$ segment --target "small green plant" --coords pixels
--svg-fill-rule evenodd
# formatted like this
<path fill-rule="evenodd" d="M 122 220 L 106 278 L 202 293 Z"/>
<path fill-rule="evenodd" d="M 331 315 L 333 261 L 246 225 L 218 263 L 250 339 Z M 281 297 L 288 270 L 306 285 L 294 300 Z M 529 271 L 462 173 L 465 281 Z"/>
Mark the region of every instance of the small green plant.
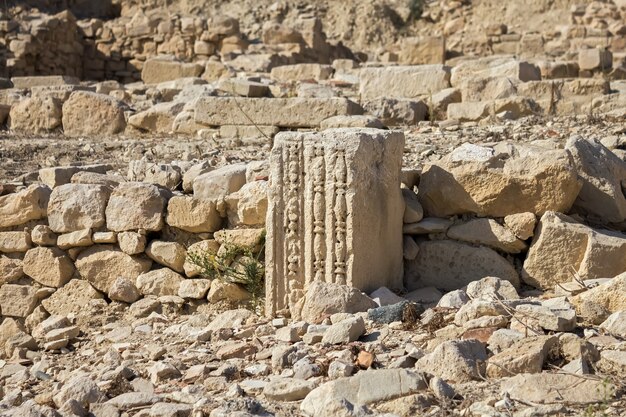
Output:
<path fill-rule="evenodd" d="M 200 251 L 188 252 L 187 257 L 190 262 L 198 267 L 200 275 L 211 280 L 217 279 L 229 283 L 238 284 L 244 287 L 251 295 L 251 299 L 249 303 L 250 308 L 261 314 L 264 305 L 265 289 L 264 281 L 265 269 L 262 259 L 265 243 L 265 232 L 255 248 L 225 242 L 219 254 L 206 251 Z M 252 250 L 261 247 L 257 252 Z"/>
<path fill-rule="evenodd" d="M 409 0 L 410 19 L 415 20 L 416 20 L 420 19 L 424 11 L 425 1 L 426 0 Z"/>

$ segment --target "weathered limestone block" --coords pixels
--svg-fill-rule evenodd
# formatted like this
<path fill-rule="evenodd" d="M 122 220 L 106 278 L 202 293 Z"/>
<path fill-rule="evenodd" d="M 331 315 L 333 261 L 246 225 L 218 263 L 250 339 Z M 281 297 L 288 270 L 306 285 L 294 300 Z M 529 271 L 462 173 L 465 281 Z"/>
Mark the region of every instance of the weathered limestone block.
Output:
<path fill-rule="evenodd" d="M 613 56 L 610 50 L 593 48 L 594 49 L 584 49 L 579 51 L 578 60 L 578 65 L 581 70 L 586 70 L 591 71 L 596 70 L 605 71 L 612 68 Z"/>
<path fill-rule="evenodd" d="M 372 129 L 331 129 L 318 133 L 280 133 L 276 138 L 270 161 L 271 170 L 268 199 L 266 263 L 269 267 L 266 275 L 267 313 L 272 314 L 279 310 L 291 307 L 304 296 L 304 287 L 316 279 L 352 286 L 369 293 L 382 286 L 397 288 L 402 286 L 402 229 L 404 209 L 403 199 L 399 185 L 404 138 L 401 132 Z"/>
<path fill-rule="evenodd" d="M 523 61 L 518 61 L 509 56 L 494 56 L 484 58 L 467 60 L 456 65 L 451 71 L 451 76 L 450 81 L 452 86 L 456 87 L 468 80 L 489 77 L 507 77 L 524 82 L 536 80 L 541 80 L 541 71 L 536 65 Z"/>
<path fill-rule="evenodd" d="M 79 279 L 72 279 L 67 284 L 60 288 L 49 297 L 42 301 L 42 305 L 50 314 L 55 315 L 66 316 L 71 313 L 77 314 L 93 299 L 100 299 L 104 296 L 92 287 L 88 281 Z"/>
<path fill-rule="evenodd" d="M 419 243 L 419 250 L 416 259 L 406 262 L 405 283 L 409 291 L 430 286 L 450 291 L 462 288 L 471 282 L 487 277 L 495 277 L 509 281 L 516 287 L 519 285 L 519 277 L 513 265 L 492 249 L 482 246 L 476 247 L 453 241 L 443 240 L 427 241 Z"/>
<path fill-rule="evenodd" d="M 129 256 L 114 246 L 106 245 L 95 245 L 81 252 L 76 261 L 76 268 L 81 276 L 88 281 L 97 289 L 108 294 L 113 283 L 121 276 L 129 279 L 133 281 L 140 275 L 148 271 L 152 265 L 152 261 L 142 256 Z"/>
<path fill-rule="evenodd" d="M 14 232 L 0 232 L 0 252 L 8 253 L 17 252 L 25 252 L 31 248 L 32 244 L 31 238 L 29 233 L 25 231 L 16 231 Z"/>
<path fill-rule="evenodd" d="M 14 77 L 10 78 L 15 89 L 22 89 L 40 86 L 44 86 L 48 87 L 51 86 L 74 85 L 80 84 L 80 80 L 75 77 L 58 75 L 53 75 L 49 76 L 36 76 Z"/>
<path fill-rule="evenodd" d="M 186 103 L 178 102 L 167 102 L 165 103 L 159 103 L 148 109 L 133 115 L 128 119 L 128 124 L 138 129 L 154 133 L 162 133 L 166 134 L 172 131 L 175 118 L 183 109 Z"/>
<path fill-rule="evenodd" d="M 323 120 L 333 116 L 361 114 L 362 110 L 356 103 L 344 98 L 243 98 L 221 97 L 203 97 L 198 99 L 194 105 L 194 119 L 197 124 L 209 126 L 234 125 L 262 125 L 292 128 L 305 127 L 318 127 Z"/>
<path fill-rule="evenodd" d="M 33 184 L 24 190 L 4 196 L 0 196 L 0 228 L 15 226 L 20 225 L 32 220 L 37 220 L 46 217 L 47 213 L 47 207 L 51 192 L 50 188 L 46 186 Z"/>
<path fill-rule="evenodd" d="M 112 169 L 112 166 L 107 164 L 91 164 L 93 165 L 77 166 L 62 166 L 43 168 L 39 170 L 39 177 L 40 181 L 52 188 L 72 182 L 72 177 L 79 172 L 84 172 L 106 174 L 107 171 Z"/>
<path fill-rule="evenodd" d="M 108 229 L 117 232 L 132 230 L 144 229 L 148 231 L 158 231 L 162 229 L 164 225 L 164 213 L 167 202 L 168 192 L 161 188 L 155 185 L 143 183 L 130 182 L 120 184 L 111 194 L 105 211 Z"/>
<path fill-rule="evenodd" d="M 450 68 L 442 65 L 420 65 L 416 66 L 404 66 L 373 68 L 364 68 L 360 70 L 360 95 L 363 100 L 368 100 L 386 97 L 393 98 L 414 98 L 419 96 L 428 95 L 450 87 Z"/>
<path fill-rule="evenodd" d="M 19 259 L 15 259 L 0 255 L 0 286 L 6 283 L 10 283 L 17 280 L 23 276 L 23 262 Z"/>
<path fill-rule="evenodd" d="M 0 289 L 0 312 L 2 316 L 19 317 L 27 317 L 33 310 L 36 306 L 38 300 L 36 296 L 37 289 L 32 286 L 23 285 L 5 284 Z"/>
<path fill-rule="evenodd" d="M 626 220 L 626 198 L 623 191 L 622 184 L 626 184 L 626 163 L 598 141 L 586 140 L 580 137 L 572 137 L 567 141 L 566 148 L 572 154 L 573 160 L 583 184 L 580 192 L 574 204 L 573 208 L 585 214 L 590 215 L 599 221 L 610 223 L 618 223 Z"/>
<path fill-rule="evenodd" d="M 572 281 L 574 271 L 583 279 L 610 278 L 626 271 L 626 235 L 613 231 L 594 229 L 576 222 L 572 218 L 556 212 L 547 212 L 542 217 L 532 242 L 522 270 L 522 279 L 530 285 L 544 289 L 551 289 L 558 283 L 564 283 Z"/>
<path fill-rule="evenodd" d="M 267 181 L 254 181 L 245 185 L 238 191 L 229 195 L 225 198 L 227 209 L 228 220 L 231 227 L 243 226 L 260 226 L 264 225 L 267 211 Z"/>
<path fill-rule="evenodd" d="M 125 129 L 126 125 L 124 114 L 126 107 L 124 103 L 110 96 L 91 92 L 81 91 L 73 92 L 70 98 L 63 104 L 62 113 L 63 127 L 65 136 L 98 135 L 108 135 L 120 133 Z"/>
<path fill-rule="evenodd" d="M 185 63 L 175 60 L 171 57 L 157 57 L 148 60 L 144 63 L 141 76 L 145 84 L 157 84 L 163 82 L 189 77 L 197 77 L 201 75 L 204 69 L 200 64 L 189 63 Z"/>
<path fill-rule="evenodd" d="M 168 267 L 178 272 L 183 272 L 183 267 L 186 257 L 187 252 L 184 246 L 179 243 L 154 240 L 147 246 L 146 253 L 153 261 Z"/>
<path fill-rule="evenodd" d="M 279 66 L 271 69 L 271 78 L 281 82 L 291 82 L 311 80 L 325 80 L 329 78 L 333 71 L 332 66 L 313 63 L 308 64 L 299 64 Z"/>
<path fill-rule="evenodd" d="M 136 280 L 136 285 L 141 294 L 146 295 L 166 296 L 167 295 L 177 295 L 180 284 L 184 281 L 184 277 L 168 268 L 161 268 L 139 275 Z"/>
<path fill-rule="evenodd" d="M 195 198 L 187 196 L 174 196 L 169 200 L 168 204 L 166 221 L 168 225 L 193 233 L 214 232 L 218 230 L 222 224 L 222 219 L 217 209 L 215 200 L 203 199 Z"/>
<path fill-rule="evenodd" d="M 194 197 L 198 199 L 216 199 L 238 191 L 246 182 L 246 167 L 243 163 L 225 166 L 215 170 L 198 175 L 193 182 Z"/>
<path fill-rule="evenodd" d="M 27 98 L 12 106 L 10 113 L 10 126 L 12 130 L 24 133 L 36 134 L 48 132 L 58 128 L 61 126 L 62 117 L 61 102 L 50 97 L 38 98 L 40 97 L 33 97 Z"/>
<path fill-rule="evenodd" d="M 512 231 L 502 226 L 493 219 L 474 219 L 465 223 L 454 225 L 447 232 L 447 236 L 452 239 L 489 246 L 507 253 L 518 253 L 526 249 L 526 244 L 517 238 Z"/>
<path fill-rule="evenodd" d="M 68 256 L 62 250 L 55 248 L 38 247 L 30 250 L 26 253 L 23 263 L 23 269 L 24 273 L 43 285 L 56 288 L 61 287 L 69 281 L 74 273 L 75 269 L 73 264 Z"/>
<path fill-rule="evenodd" d="M 400 43 L 399 62 L 406 65 L 439 64 L 444 64 L 445 60 L 445 38 L 442 36 L 420 36 L 418 37 L 406 37 L 402 39 Z"/>
<path fill-rule="evenodd" d="M 457 214 L 474 213 L 480 216 L 501 217 L 521 212 L 531 212 L 540 216 L 548 210 L 567 212 L 574 202 L 582 185 L 579 179 L 570 154 L 563 150 L 549 150 L 529 145 L 501 144 L 493 148 L 468 144 L 464 144 L 442 159 L 426 167 L 421 176 L 418 196 L 427 215 L 438 217 L 445 217 Z"/>
<path fill-rule="evenodd" d="M 64 250 L 77 247 L 82 247 L 91 246 L 93 243 L 91 229 L 83 229 L 77 231 L 71 232 L 58 236 L 57 243 L 58 247 Z"/>
<path fill-rule="evenodd" d="M 50 200 L 48 206 L 48 222 L 51 230 L 57 233 L 62 233 L 75 231 L 88 228 L 96 229 L 105 225 L 105 211 L 111 191 L 108 187 L 99 185 L 73 184 L 67 184 L 54 188 L 50 196 Z"/>

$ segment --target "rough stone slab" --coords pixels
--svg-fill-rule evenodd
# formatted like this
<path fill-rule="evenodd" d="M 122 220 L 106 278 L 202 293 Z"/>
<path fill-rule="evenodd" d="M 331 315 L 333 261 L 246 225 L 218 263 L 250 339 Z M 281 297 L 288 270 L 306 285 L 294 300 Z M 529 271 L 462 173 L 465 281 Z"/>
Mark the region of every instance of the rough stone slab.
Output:
<path fill-rule="evenodd" d="M 360 94 L 362 99 L 365 100 L 387 97 L 398 98 L 413 98 L 424 95 L 428 95 L 450 87 L 450 68 L 443 65 L 420 65 L 416 66 L 404 66 L 373 68 L 364 68 L 360 70 Z"/>
<path fill-rule="evenodd" d="M 427 387 L 426 383 L 417 373 L 403 369 L 383 369 L 360 372 L 353 377 L 342 377 L 324 384 L 310 392 L 303 401 L 300 408 L 306 416 L 323 416 L 326 401 L 344 399 L 355 405 L 364 405 L 379 401 L 387 400 L 412 394 Z"/>
<path fill-rule="evenodd" d="M 53 76 L 36 76 L 16 77 L 12 77 L 11 80 L 14 88 L 21 89 L 19 88 L 45 87 L 67 85 L 76 85 L 80 84 L 80 80 L 77 77 L 67 76 L 51 75 Z"/>
<path fill-rule="evenodd" d="M 572 218 L 556 212 L 547 212 L 542 217 L 524 263 L 522 271 L 522 279 L 530 285 L 545 289 L 553 288 L 557 283 L 565 283 L 572 280 L 574 270 L 582 279 L 603 278 L 613 277 L 626 271 L 626 234 L 607 230 L 593 229 L 585 225 L 575 222 Z"/>
<path fill-rule="evenodd" d="M 196 123 L 208 126 L 237 125 L 261 125 L 293 128 L 304 127 L 318 127 L 323 120 L 333 116 L 361 114 L 362 110 L 356 103 L 344 98 L 332 98 L 328 99 L 316 98 L 243 98 L 221 97 L 202 97 L 194 104 L 194 119 Z"/>
<path fill-rule="evenodd" d="M 520 374 L 505 380 L 501 383 L 501 391 L 508 393 L 513 400 L 519 400 L 527 402 L 547 404 L 552 403 L 574 403 L 579 404 L 596 403 L 609 400 L 615 392 L 615 387 L 610 383 L 606 383 L 600 378 L 587 378 L 576 375 L 544 373 L 536 374 Z"/>
<path fill-rule="evenodd" d="M 400 175 L 404 138 L 401 132 L 372 129 L 331 129 L 318 133 L 282 133 L 277 135 L 270 159 L 270 179 L 268 199 L 266 263 L 268 267 L 266 283 L 267 311 L 270 315 L 293 304 L 302 298 L 305 286 L 315 280 L 345 284 L 369 293 L 382 286 L 394 289 L 402 286 L 402 229 L 404 205 L 400 187 Z"/>

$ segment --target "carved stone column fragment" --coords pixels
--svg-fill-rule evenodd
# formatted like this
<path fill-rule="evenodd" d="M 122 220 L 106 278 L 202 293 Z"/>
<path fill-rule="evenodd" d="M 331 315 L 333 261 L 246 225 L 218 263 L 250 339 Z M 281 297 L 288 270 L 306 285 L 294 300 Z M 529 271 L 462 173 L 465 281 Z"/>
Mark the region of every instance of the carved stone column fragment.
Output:
<path fill-rule="evenodd" d="M 269 204 L 267 218 L 266 280 L 267 314 L 271 315 L 295 305 L 301 299 L 308 284 L 316 280 L 350 285 L 368 292 L 383 286 L 394 288 L 403 287 L 402 230 L 404 205 L 400 188 L 400 177 L 404 139 L 403 132 L 372 129 L 344 129 L 328 129 L 321 132 L 284 132 L 276 136 L 270 159 Z"/>

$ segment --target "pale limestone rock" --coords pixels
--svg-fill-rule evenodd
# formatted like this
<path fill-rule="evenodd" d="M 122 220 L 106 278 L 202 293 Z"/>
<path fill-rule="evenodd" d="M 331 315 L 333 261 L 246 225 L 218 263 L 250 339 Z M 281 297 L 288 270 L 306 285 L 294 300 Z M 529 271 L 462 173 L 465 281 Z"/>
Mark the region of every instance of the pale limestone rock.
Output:
<path fill-rule="evenodd" d="M 14 232 L 0 232 L 0 252 L 8 253 L 17 252 L 26 252 L 32 247 L 32 243 L 30 233 L 23 231 L 18 231 Z"/>
<path fill-rule="evenodd" d="M 20 333 L 25 332 L 25 329 L 21 322 L 15 319 L 7 317 L 3 319 L 0 325 L 0 346 L 4 347 L 7 341 L 16 335 Z M 4 351 L 2 348 L 0 351 L 0 357 L 4 355 Z"/>
<path fill-rule="evenodd" d="M 23 270 L 23 262 L 19 259 L 15 259 L 0 255 L 0 286 L 7 283 L 11 283 L 19 279 L 24 275 Z"/>
<path fill-rule="evenodd" d="M 19 317 L 23 318 L 28 316 L 34 309 L 38 303 L 38 299 L 36 295 L 37 291 L 35 287 L 24 285 L 5 284 L 0 287 L 0 312 L 2 316 Z"/>
<path fill-rule="evenodd" d="M 49 297 L 42 301 L 43 308 L 52 315 L 66 316 L 71 313 L 76 314 L 80 313 L 92 299 L 102 299 L 103 295 L 92 287 L 90 283 L 81 279 L 74 279 L 69 281 L 66 285 L 58 289 Z"/>
<path fill-rule="evenodd" d="M 605 283 L 597 286 L 586 291 L 571 298 L 571 302 L 576 306 L 577 312 L 584 304 L 590 304 L 598 306 L 606 310 L 609 314 L 624 310 L 626 310 L 626 272 L 617 276 Z"/>
<path fill-rule="evenodd" d="M 208 161 L 203 161 L 194 165 L 183 173 L 183 181 L 182 185 L 185 193 L 193 193 L 193 183 L 196 177 L 207 172 L 211 171 L 215 169 Z"/>
<path fill-rule="evenodd" d="M 604 71 L 612 68 L 613 54 L 607 49 L 592 48 L 588 49 L 581 49 L 578 54 L 578 65 L 580 70 L 587 70 L 591 71 L 596 70 Z"/>
<path fill-rule="evenodd" d="M 222 219 L 217 209 L 217 205 L 215 200 L 197 198 L 185 196 L 174 196 L 168 201 L 166 221 L 168 225 L 193 233 L 215 232 L 222 226 Z"/>
<path fill-rule="evenodd" d="M 557 344 L 557 337 L 553 336 L 536 336 L 522 339 L 516 342 L 510 347 L 491 357 L 487 363 L 486 371 L 489 378 L 501 378 L 523 373 L 533 374 L 541 372 L 544 364 L 550 352 Z"/>
<path fill-rule="evenodd" d="M 255 181 L 244 185 L 239 191 L 228 195 L 225 199 L 229 224 L 231 227 L 246 226 L 263 226 L 265 223 L 268 203 L 267 198 L 268 186 L 267 181 Z"/>
<path fill-rule="evenodd" d="M 309 127 L 318 127 L 323 120 L 336 115 L 353 115 L 363 113 L 359 105 L 345 98 L 243 98 L 221 97 L 202 97 L 197 100 L 193 107 L 195 122 L 201 125 L 208 126 L 235 125 L 253 125 L 252 120 L 258 125 L 290 128 Z"/>
<path fill-rule="evenodd" d="M 430 286 L 446 290 L 453 290 L 461 288 L 473 281 L 479 280 L 486 277 L 496 277 L 510 282 L 515 287 L 519 286 L 519 277 L 513 265 L 493 250 L 482 246 L 476 247 L 453 241 L 441 240 L 439 241 L 424 241 L 419 244 L 419 251 L 415 259 L 406 263 L 405 284 L 409 290 Z"/>
<path fill-rule="evenodd" d="M 112 300 L 124 302 L 128 303 L 132 303 L 138 300 L 141 296 L 141 294 L 135 285 L 134 282 L 127 278 L 123 277 L 118 277 L 111 285 L 108 293 L 108 297 Z"/>
<path fill-rule="evenodd" d="M 373 99 L 363 103 L 363 106 L 366 111 L 379 119 L 385 126 L 410 126 L 415 125 L 419 122 L 427 119 L 428 115 L 428 107 L 424 101 L 416 99 L 405 99 L 387 98 Z"/>
<path fill-rule="evenodd" d="M 523 61 L 518 61 L 511 57 L 494 56 L 464 61 L 452 68 L 450 81 L 453 87 L 459 86 L 467 80 L 486 77 L 507 77 L 524 82 L 536 80 L 541 80 L 541 74 L 540 70 L 536 65 Z"/>
<path fill-rule="evenodd" d="M 170 190 L 176 190 L 182 182 L 182 178 L 181 169 L 177 166 L 169 164 L 150 164 L 143 174 L 145 175 L 144 179 L 141 181 L 158 185 Z"/>
<path fill-rule="evenodd" d="M 51 97 L 31 97 L 22 100 L 12 106 L 9 116 L 11 129 L 17 132 L 32 134 L 38 134 L 50 132 L 61 127 L 62 115 L 61 102 Z"/>
<path fill-rule="evenodd" d="M 272 68 L 270 75 L 272 79 L 281 82 L 291 82 L 312 80 L 319 81 L 329 79 L 333 71 L 332 66 L 313 63 L 302 63 L 304 64 L 284 65 Z"/>
<path fill-rule="evenodd" d="M 107 95 L 84 91 L 75 91 L 63 105 L 63 127 L 65 136 L 100 135 L 108 135 L 120 133 L 125 129 L 126 125 L 124 114 L 126 107 L 124 103 L 112 97 Z"/>
<path fill-rule="evenodd" d="M 48 204 L 48 222 L 51 229 L 57 233 L 73 232 L 81 229 L 98 228 L 105 224 L 105 210 L 110 194 L 110 189 L 104 186 L 76 184 L 66 184 L 54 188 L 50 196 L 50 200 Z"/>
<path fill-rule="evenodd" d="M 404 298 L 397 295 L 386 287 L 381 287 L 369 294 L 369 297 L 379 306 L 383 306 L 396 304 L 405 300 Z"/>
<path fill-rule="evenodd" d="M 271 167 L 267 222 L 266 281 L 267 314 L 274 314 L 279 310 L 293 307 L 304 295 L 304 287 L 317 279 L 344 284 L 369 292 L 383 285 L 393 289 L 402 287 L 402 220 L 404 209 L 399 182 L 404 139 L 402 133 L 372 129 L 331 129 L 317 133 L 280 133 L 275 139 L 270 162 Z M 379 209 L 372 211 L 371 201 L 376 201 Z"/>
<path fill-rule="evenodd" d="M 215 240 L 221 245 L 233 245 L 249 249 L 256 253 L 261 248 L 261 244 L 265 235 L 265 229 L 249 228 L 251 229 L 223 229 L 214 233 Z"/>
<path fill-rule="evenodd" d="M 355 405 L 363 405 L 392 399 L 416 393 L 427 388 L 427 384 L 419 374 L 410 370 L 402 369 L 380 369 L 359 372 L 355 376 L 338 378 L 323 384 L 309 393 L 301 404 L 300 409 L 305 415 L 319 417 L 339 414 L 333 413 L 327 413 L 328 402 L 343 400 Z M 376 381 L 376 384 L 371 384 L 371 381 Z"/>
<path fill-rule="evenodd" d="M 400 42 L 399 62 L 406 65 L 442 64 L 444 64 L 446 51 L 445 40 L 444 36 L 415 36 L 411 37 L 403 37 Z"/>
<path fill-rule="evenodd" d="M 510 378 L 503 379 L 501 383 L 501 391 L 508 394 L 512 400 L 543 404 L 559 403 L 574 404 L 584 404 L 599 403 L 613 396 L 615 386 L 600 379 L 582 378 L 577 375 L 573 375 L 554 373 L 539 373 L 535 374 L 520 374 Z"/>
<path fill-rule="evenodd" d="M 186 103 L 180 102 L 166 102 L 162 103 L 159 103 L 143 111 L 133 114 L 128 120 L 128 124 L 140 130 L 152 133 L 167 134 L 172 132 L 175 118 L 183 109 Z"/>
<path fill-rule="evenodd" d="M 211 281 L 207 279 L 186 279 L 180 283 L 178 294 L 181 298 L 192 299 L 201 299 L 205 298 L 211 286 Z"/>
<path fill-rule="evenodd" d="M 491 300 L 495 299 L 504 300 L 514 300 L 520 298 L 514 286 L 508 281 L 500 279 L 496 277 L 485 277 L 483 279 L 469 283 L 465 291 L 467 296 L 473 299 Z"/>
<path fill-rule="evenodd" d="M 102 402 L 106 399 L 106 395 L 102 392 L 101 392 L 96 383 L 92 378 L 85 376 L 77 376 L 65 382 L 61 389 L 53 396 L 53 401 L 57 408 L 61 408 L 70 399 L 77 401 L 82 407 L 88 407 L 92 403 Z"/>
<path fill-rule="evenodd" d="M 187 252 L 184 246 L 179 243 L 154 240 L 150 242 L 146 250 L 146 253 L 151 259 L 160 264 L 168 267 L 176 271 L 181 273 L 184 271 L 183 266 L 186 258 Z"/>
<path fill-rule="evenodd" d="M 542 217 L 532 242 L 522 269 L 522 279 L 527 283 L 536 287 L 548 289 L 553 287 L 558 283 L 565 283 L 571 281 L 574 271 L 582 279 L 602 277 L 612 277 L 626 271 L 626 235 L 606 230 L 593 229 L 582 224 L 577 223 L 570 217 L 554 212 L 547 212 Z"/>
<path fill-rule="evenodd" d="M 474 219 L 464 223 L 454 225 L 447 230 L 447 236 L 452 239 L 483 245 L 508 253 L 520 253 L 526 249 L 526 244 L 520 240 L 509 230 L 505 228 L 492 219 Z"/>
<path fill-rule="evenodd" d="M 493 107 L 493 103 L 488 101 L 482 101 L 480 102 L 468 102 L 450 103 L 447 108 L 447 119 L 454 120 L 461 122 L 465 122 L 478 121 L 494 113 Z"/>
<path fill-rule="evenodd" d="M 420 203 L 416 194 L 410 189 L 406 188 L 402 188 L 402 194 L 404 199 L 405 205 L 403 220 L 404 224 L 411 223 L 415 223 L 420 222 L 423 218 L 423 209 Z"/>
<path fill-rule="evenodd" d="M 189 258 L 190 254 L 200 257 L 216 256 L 221 245 L 216 240 L 211 239 L 198 242 L 191 245 L 187 248 L 187 253 L 188 255 L 185 259 L 183 267 L 186 276 L 190 278 L 197 277 L 201 272 L 201 268 L 194 263 Z"/>
<path fill-rule="evenodd" d="M 172 57 L 168 56 L 162 56 L 149 59 L 144 63 L 141 75 L 142 79 L 145 84 L 157 84 L 163 82 L 189 77 L 197 77 L 201 75 L 203 71 L 203 67 L 199 64 L 195 63 L 184 63 L 176 60 Z"/>
<path fill-rule="evenodd" d="M 245 173 L 247 167 L 243 164 L 237 164 L 235 165 L 228 165 L 212 171 L 199 175 L 194 179 L 193 184 L 194 197 L 197 199 L 216 199 L 235 192 L 241 189 L 246 182 Z"/>
<path fill-rule="evenodd" d="M 57 246 L 61 249 L 66 250 L 71 248 L 80 247 L 85 247 L 93 245 L 91 229 L 84 229 L 73 232 L 60 235 L 57 240 Z"/>
<path fill-rule="evenodd" d="M 520 212 L 530 212 L 540 215 L 550 210 L 566 212 L 572 205 L 582 185 L 578 178 L 576 170 L 567 151 L 559 150 L 549 150 L 529 145 L 500 144 L 493 148 L 464 144 L 442 159 L 426 167 L 421 176 L 418 196 L 427 214 L 432 216 L 443 217 L 456 214 L 473 213 L 483 216 L 501 217 Z"/>
<path fill-rule="evenodd" d="M 24 190 L 4 196 L 0 196 L 0 228 L 16 226 L 26 223 L 31 220 L 36 220 L 47 217 L 47 207 L 51 191 L 49 187 L 42 185 L 33 184 Z"/>
<path fill-rule="evenodd" d="M 98 173 L 104 175 L 107 171 L 112 169 L 111 165 L 105 164 L 91 164 L 93 165 L 75 166 L 62 166 L 43 168 L 39 169 L 39 177 L 40 181 L 52 188 L 72 182 L 73 176 L 80 172 L 81 173 L 90 173 L 94 174 Z"/>
<path fill-rule="evenodd" d="M 626 310 L 622 310 L 614 313 L 609 316 L 599 327 L 610 334 L 623 339 L 626 338 Z"/>
<path fill-rule="evenodd" d="M 94 243 L 95 244 L 117 243 L 117 234 L 114 232 L 94 232 L 92 236 L 92 239 Z"/>
<path fill-rule="evenodd" d="M 362 68 L 360 71 L 360 88 L 359 92 L 363 100 L 374 99 L 382 97 L 405 98 L 414 98 L 419 96 L 428 95 L 450 87 L 450 68 L 442 65 L 421 65 L 419 66 L 404 66 L 373 68 Z"/>
<path fill-rule="evenodd" d="M 518 238 L 522 240 L 526 240 L 534 236 L 534 232 L 537 221 L 536 216 L 532 213 L 527 212 L 523 213 L 519 213 L 508 215 L 504 218 L 504 225 L 512 231 Z"/>
<path fill-rule="evenodd" d="M 48 225 L 36 225 L 31 232 L 31 239 L 33 243 L 39 246 L 55 246 L 57 241 L 57 235 L 52 231 Z"/>
<path fill-rule="evenodd" d="M 416 365 L 416 369 L 422 372 L 428 372 L 447 381 L 454 383 L 462 383 L 480 379 L 484 374 L 487 355 L 484 345 L 480 341 L 473 339 L 458 341 L 448 341 L 441 344 L 431 353 L 426 355 L 417 361 Z"/>
<path fill-rule="evenodd" d="M 348 286 L 334 283 L 328 283 L 316 280 L 309 284 L 299 312 L 300 319 L 312 323 L 319 323 L 325 318 L 336 313 L 348 313 L 352 314 L 367 311 L 368 309 L 377 307 L 376 302 L 356 289 Z"/>
<path fill-rule="evenodd" d="M 147 272 L 150 268 L 152 261 L 141 256 L 132 257 L 124 253 L 116 247 L 108 245 L 95 245 L 81 252 L 76 261 L 76 268 L 81 277 L 87 280 L 98 290 L 108 294 L 113 283 L 117 278 L 121 276 L 134 280 L 143 273 Z"/>
<path fill-rule="evenodd" d="M 343 344 L 353 342 L 365 333 L 365 326 L 363 318 L 358 316 L 356 317 L 351 317 L 334 324 L 326 330 L 322 339 L 322 343 L 331 345 L 336 344 Z"/>
<path fill-rule="evenodd" d="M 587 140 L 574 136 L 568 140 L 566 147 L 572 154 L 573 160 L 583 184 L 582 188 L 574 204 L 573 208 L 602 222 L 611 223 L 623 222 L 626 218 L 626 198 L 622 190 L 622 183 L 626 183 L 626 163 L 598 141 Z"/>
<path fill-rule="evenodd" d="M 158 231 L 162 229 L 164 225 L 164 213 L 167 202 L 167 194 L 157 186 L 149 184 L 129 182 L 120 184 L 111 194 L 105 211 L 108 229 L 118 232 L 132 230 L 144 229 L 148 231 Z"/>
<path fill-rule="evenodd" d="M 416 223 L 411 223 L 403 225 L 403 233 L 410 235 L 419 235 L 437 233 L 444 233 L 452 226 L 453 222 L 452 220 L 439 218 L 427 217 Z"/>
<path fill-rule="evenodd" d="M 63 286 L 70 280 L 74 273 L 75 269 L 73 263 L 63 251 L 57 248 L 38 247 L 29 250 L 26 254 L 23 261 L 23 269 L 24 273 L 32 278 L 36 281 L 45 286 L 58 288 Z"/>
<path fill-rule="evenodd" d="M 220 81 L 218 85 L 220 90 L 224 91 L 230 94 L 245 97 L 263 97 L 268 96 L 270 90 L 267 84 L 240 79 L 230 78 L 232 79 L 224 79 Z"/>
<path fill-rule="evenodd" d="M 137 289 L 144 295 L 154 295 L 159 297 L 169 295 L 178 295 L 179 287 L 184 278 L 184 277 L 168 268 L 162 268 L 141 274 L 137 277 L 136 282 Z"/>
<path fill-rule="evenodd" d="M 298 401 L 303 399 L 314 389 L 316 384 L 313 382 L 295 378 L 282 378 L 273 380 L 263 389 L 263 395 L 268 399 L 274 401 Z"/>
<path fill-rule="evenodd" d="M 137 232 L 132 232 L 121 232 L 117 234 L 117 239 L 120 249 L 125 253 L 129 255 L 136 255 L 144 252 L 147 244 L 147 239 L 145 235 Z"/>
<path fill-rule="evenodd" d="M 320 125 L 320 130 L 324 130 L 332 128 L 372 128 L 383 129 L 385 126 L 379 119 L 373 116 L 360 115 L 344 116 L 340 116 L 331 117 L 322 121 Z"/>
<path fill-rule="evenodd" d="M 239 284 L 224 281 L 219 279 L 213 281 L 207 296 L 208 302 L 215 303 L 223 300 L 227 300 L 235 302 L 240 302 L 250 300 L 252 297 L 250 293 Z"/>

